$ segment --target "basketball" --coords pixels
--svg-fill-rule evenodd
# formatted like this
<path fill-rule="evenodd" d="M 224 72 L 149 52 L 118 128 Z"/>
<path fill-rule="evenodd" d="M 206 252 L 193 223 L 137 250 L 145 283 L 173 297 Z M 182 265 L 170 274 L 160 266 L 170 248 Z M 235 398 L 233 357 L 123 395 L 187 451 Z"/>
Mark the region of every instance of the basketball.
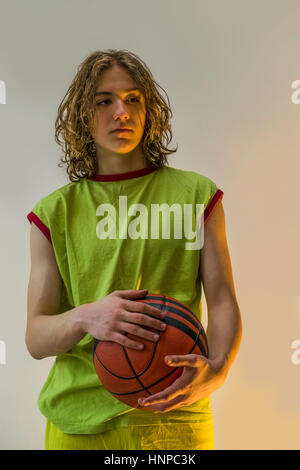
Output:
<path fill-rule="evenodd" d="M 159 320 L 166 323 L 167 327 L 165 331 L 158 331 L 145 326 L 143 328 L 153 331 L 158 332 L 160 336 L 159 340 L 155 342 L 127 333 L 128 338 L 144 343 L 144 349 L 140 351 L 123 346 L 115 342 L 95 340 L 93 354 L 94 366 L 101 383 L 115 398 L 134 408 L 139 408 L 138 398 L 152 395 L 162 391 L 169 386 L 181 375 L 183 368 L 167 366 L 164 359 L 166 355 L 176 355 L 197 354 L 208 357 L 208 345 L 205 331 L 201 323 L 194 313 L 183 304 L 174 298 L 158 294 L 148 294 L 143 298 L 135 301 L 146 303 L 167 313 L 165 319 Z"/>

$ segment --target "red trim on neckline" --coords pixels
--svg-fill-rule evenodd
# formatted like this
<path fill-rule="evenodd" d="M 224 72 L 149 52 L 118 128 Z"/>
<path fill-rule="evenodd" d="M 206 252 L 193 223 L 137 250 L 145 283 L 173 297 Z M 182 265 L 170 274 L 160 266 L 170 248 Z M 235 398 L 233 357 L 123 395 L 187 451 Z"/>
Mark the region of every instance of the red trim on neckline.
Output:
<path fill-rule="evenodd" d="M 92 180 L 97 181 L 113 181 L 129 179 L 138 177 L 143 176 L 152 172 L 158 169 L 157 167 L 145 167 L 145 168 L 128 172 L 116 174 L 110 174 L 96 175 L 92 177 L 88 177 L 86 178 Z"/>

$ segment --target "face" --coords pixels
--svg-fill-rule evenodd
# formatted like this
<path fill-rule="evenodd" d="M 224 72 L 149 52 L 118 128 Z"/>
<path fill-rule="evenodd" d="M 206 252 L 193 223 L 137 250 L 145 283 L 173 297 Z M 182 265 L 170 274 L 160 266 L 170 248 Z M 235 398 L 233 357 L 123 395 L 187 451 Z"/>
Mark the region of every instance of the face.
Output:
<path fill-rule="evenodd" d="M 95 109 L 95 141 L 97 153 L 108 156 L 113 154 L 124 155 L 131 153 L 139 146 L 143 135 L 146 114 L 145 105 L 145 99 L 142 91 L 137 90 L 128 91 L 129 89 L 138 88 L 136 84 L 124 68 L 116 65 L 103 72 L 97 86 L 94 99 Z M 120 127 L 130 128 L 130 131 L 120 133 L 112 131 Z"/>

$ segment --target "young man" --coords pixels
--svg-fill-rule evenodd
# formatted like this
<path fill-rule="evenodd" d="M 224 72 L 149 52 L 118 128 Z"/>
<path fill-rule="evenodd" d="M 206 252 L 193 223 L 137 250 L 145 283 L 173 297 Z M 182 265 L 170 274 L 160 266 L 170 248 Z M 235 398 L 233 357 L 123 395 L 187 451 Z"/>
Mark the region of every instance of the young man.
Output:
<path fill-rule="evenodd" d="M 133 54 L 125 51 L 108 50 L 94 52 L 83 63 L 69 89 L 68 100 L 60 105 L 56 126 L 56 139 L 60 132 L 64 137 L 67 169 L 71 182 L 41 199 L 27 216 L 31 223 L 31 270 L 28 288 L 28 314 L 26 336 L 27 349 L 36 360 L 55 355 L 57 357 L 39 397 L 39 408 L 47 418 L 45 449 L 214 449 L 214 444 L 210 394 L 222 385 L 238 350 L 241 338 L 241 319 L 235 292 L 225 230 L 224 212 L 221 200 L 224 193 L 208 178 L 195 172 L 180 170 L 167 166 L 166 154 L 171 152 L 162 143 L 162 137 L 169 131 L 169 109 L 157 90 L 150 72 L 144 63 Z M 183 374 L 167 389 L 140 402 L 140 408 L 134 409 L 115 399 L 100 383 L 93 365 L 93 339 L 116 342 L 129 348 L 140 349 L 144 339 L 156 341 L 153 333 L 142 327 L 151 327 L 163 332 L 163 315 L 159 310 L 137 301 L 148 293 L 160 293 L 174 297 L 186 305 L 201 319 L 201 281 L 204 288 L 208 309 L 208 329 L 209 359 L 193 354 L 173 357 L 172 367 L 183 367 Z M 150 209 L 151 204 L 204 205 L 204 244 L 201 250 L 186 250 L 186 238 L 174 239 L 152 238 L 150 228 L 146 236 L 129 237 L 126 233 L 128 218 L 121 209 L 119 199 L 126 197 L 127 207 L 142 204 Z M 127 333 L 135 334 L 141 341 L 129 340 Z M 101 218 L 113 207 L 106 219 Z"/>

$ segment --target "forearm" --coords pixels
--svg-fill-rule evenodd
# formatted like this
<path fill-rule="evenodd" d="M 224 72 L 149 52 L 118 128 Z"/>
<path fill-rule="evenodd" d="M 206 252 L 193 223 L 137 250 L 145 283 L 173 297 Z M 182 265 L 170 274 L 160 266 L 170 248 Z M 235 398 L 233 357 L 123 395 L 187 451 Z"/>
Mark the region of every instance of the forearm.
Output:
<path fill-rule="evenodd" d="M 219 360 L 221 365 L 229 369 L 231 366 L 238 352 L 242 335 L 242 322 L 239 307 L 236 301 L 230 296 L 228 296 L 208 310 L 208 318 L 207 335 L 209 350 L 209 359 Z"/>
<path fill-rule="evenodd" d="M 26 335 L 26 346 L 31 355 L 36 359 L 42 359 L 49 356 L 56 356 L 65 352 L 73 348 L 85 335 L 85 333 L 82 328 L 82 317 L 84 314 L 87 307 L 86 305 L 81 305 L 63 313 L 51 315 L 40 315 L 32 319 L 27 328 Z"/>

